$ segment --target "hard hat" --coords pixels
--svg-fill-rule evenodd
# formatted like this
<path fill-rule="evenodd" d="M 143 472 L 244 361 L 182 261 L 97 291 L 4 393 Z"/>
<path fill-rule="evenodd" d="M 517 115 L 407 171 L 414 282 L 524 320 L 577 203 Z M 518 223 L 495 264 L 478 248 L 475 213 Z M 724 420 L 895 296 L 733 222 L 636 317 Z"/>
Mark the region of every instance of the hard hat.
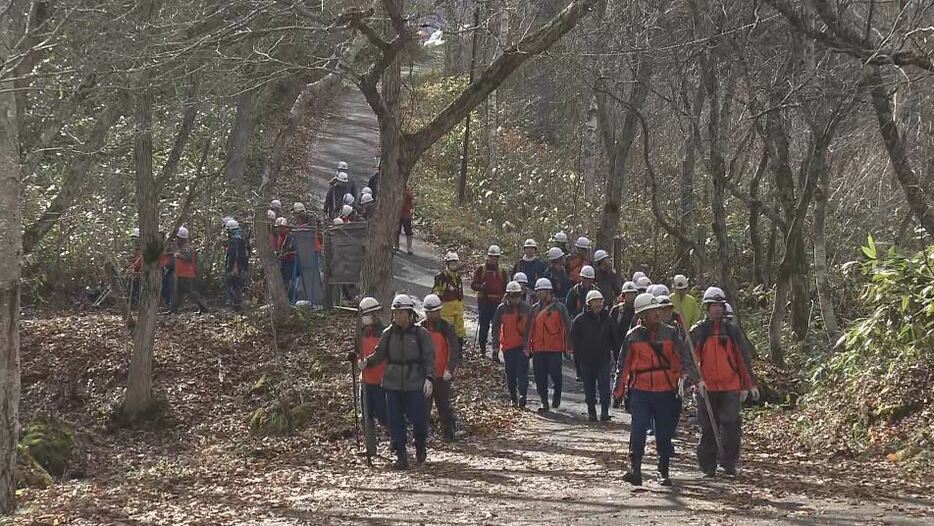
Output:
<path fill-rule="evenodd" d="M 286 218 L 284 217 L 280 217 L 276 219 L 275 226 L 288 226 L 288 222 Z"/>
<path fill-rule="evenodd" d="M 342 218 L 338 217 L 336 217 L 335 219 L 334 217 L 333 224 L 336 225 L 342 225 L 344 224 L 344 220 Z"/>
<path fill-rule="evenodd" d="M 592 246 L 590 240 L 585 237 L 580 237 L 576 240 L 575 245 L 575 247 L 578 248 L 584 249 L 588 249 Z"/>
<path fill-rule="evenodd" d="M 140 229 L 137 227 L 136 227 L 132 229 L 131 233 L 131 237 L 136 237 L 137 239 L 140 235 Z"/>
<path fill-rule="evenodd" d="M 585 303 L 589 304 L 593 300 L 598 299 L 602 300 L 605 298 L 599 290 L 594 289 L 589 291 L 586 296 Z"/>
<path fill-rule="evenodd" d="M 718 287 L 712 286 L 707 289 L 704 294 L 703 299 L 703 304 L 714 303 L 726 303 L 726 298 L 725 294 L 722 289 Z"/>
<path fill-rule="evenodd" d="M 725 317 L 728 319 L 732 319 L 734 316 L 734 311 L 732 306 L 730 303 L 726 303 L 725 310 Z"/>
<path fill-rule="evenodd" d="M 556 233 L 553 237 L 555 242 L 562 243 L 568 243 L 568 236 L 563 232 L 564 231 Z"/>
<path fill-rule="evenodd" d="M 340 171 L 344 171 L 348 170 L 348 164 L 344 161 L 340 161 L 338 164 L 338 170 Z"/>
<path fill-rule="evenodd" d="M 299 202 L 295 202 L 293 205 L 293 212 L 305 212 L 306 210 L 305 206 L 303 203 Z"/>
<path fill-rule="evenodd" d="M 354 203 L 355 199 L 353 195 L 349 193 L 345 193 L 343 197 L 343 203 L 346 205 L 351 205 Z"/>
<path fill-rule="evenodd" d="M 394 310 L 415 310 L 415 303 L 408 295 L 404 294 L 399 294 L 394 297 L 391 308 Z"/>
<path fill-rule="evenodd" d="M 271 208 L 275 209 L 279 209 L 281 208 L 281 204 L 280 200 L 276 199 L 275 199 L 271 201 L 270 206 Z"/>
<path fill-rule="evenodd" d="M 234 219 L 230 219 L 226 222 L 225 227 L 229 230 L 235 230 L 240 228 L 240 227 L 239 223 L 235 220 Z"/>
<path fill-rule="evenodd" d="M 535 286 L 535 291 L 544 290 L 553 290 L 552 284 L 550 280 L 546 278 L 541 278 L 536 281 Z"/>
<path fill-rule="evenodd" d="M 347 182 L 349 181 L 349 177 L 347 173 L 342 171 L 337 174 L 337 175 L 336 179 L 340 182 Z"/>
<path fill-rule="evenodd" d="M 443 259 L 444 263 L 451 262 L 459 262 L 459 257 L 457 253 L 452 251 L 446 253 Z"/>
<path fill-rule="evenodd" d="M 361 195 L 364 194 L 372 194 L 372 190 L 371 188 L 367 186 L 368 187 L 363 187 L 361 191 Z"/>
<path fill-rule="evenodd" d="M 526 239 L 523 245 L 524 248 L 529 248 L 529 247 L 538 249 L 538 246 L 535 240 L 531 238 L 528 239 Z"/>
<path fill-rule="evenodd" d="M 635 282 L 637 289 L 643 291 L 647 291 L 648 287 L 652 285 L 651 281 L 647 276 L 643 276 L 639 278 Z"/>
<path fill-rule="evenodd" d="M 622 286 L 621 292 L 623 293 L 638 292 L 638 290 L 634 282 L 630 281 L 626 281 Z"/>
<path fill-rule="evenodd" d="M 668 287 L 663 284 L 655 284 L 650 288 L 650 292 L 657 297 L 662 296 L 668 297 L 670 294 Z"/>
<path fill-rule="evenodd" d="M 380 310 L 381 306 L 379 302 L 375 298 L 371 297 L 364 297 L 361 301 L 359 305 L 358 311 L 362 314 L 364 314 Z"/>
<path fill-rule="evenodd" d="M 580 271 L 580 278 L 595 279 L 595 272 L 593 267 L 589 265 L 584 265 Z"/>
<path fill-rule="evenodd" d="M 343 217 L 349 216 L 353 211 L 353 207 L 349 205 L 346 204 L 342 206 L 340 215 Z"/>
<path fill-rule="evenodd" d="M 276 217 L 277 215 L 275 211 L 271 209 L 270 209 L 268 210 L 267 211 L 267 218 L 271 220 L 276 220 Z"/>
<path fill-rule="evenodd" d="M 565 255 L 562 250 L 558 247 L 553 247 L 548 250 L 547 256 L 549 260 L 555 260 L 560 258 Z"/>
<path fill-rule="evenodd" d="M 442 307 L 442 303 L 440 297 L 434 294 L 429 294 L 424 298 L 423 303 L 423 307 L 426 312 L 431 312 L 440 310 Z"/>
<path fill-rule="evenodd" d="M 506 294 L 513 293 L 522 293 L 522 288 L 521 284 L 517 281 L 510 281 L 506 286 Z"/>
<path fill-rule="evenodd" d="M 487 256 L 495 257 L 499 257 L 503 254 L 499 246 L 494 244 L 490 246 L 487 252 Z"/>
<path fill-rule="evenodd" d="M 639 271 L 638 271 L 634 273 L 632 277 L 632 282 L 637 283 L 640 278 L 646 277 L 646 273 Z"/>
<path fill-rule="evenodd" d="M 181 239 L 188 239 L 189 237 L 189 232 L 187 228 L 183 226 L 178 229 L 176 236 Z"/>
<path fill-rule="evenodd" d="M 656 297 L 649 293 L 641 293 L 635 298 L 634 305 L 634 310 L 636 314 L 659 307 Z"/>
<path fill-rule="evenodd" d="M 600 249 L 602 250 L 597 250 L 594 254 L 594 262 L 597 263 L 605 259 L 609 258 L 609 254 L 604 250 Z"/>
<path fill-rule="evenodd" d="M 363 193 L 361 196 L 360 203 L 363 204 L 367 204 L 374 201 L 372 194 L 368 193 Z"/>
<path fill-rule="evenodd" d="M 522 272 L 518 272 L 513 276 L 513 280 L 519 284 L 523 284 L 523 283 L 527 285 L 529 284 L 527 275 L 526 274 Z"/>
<path fill-rule="evenodd" d="M 673 308 L 673 304 L 671 301 L 670 296 L 666 295 L 659 295 L 655 297 L 658 304 L 660 308 L 671 307 Z"/>
<path fill-rule="evenodd" d="M 678 290 L 688 289 L 688 278 L 681 274 L 674 276 L 672 283 L 674 288 Z"/>

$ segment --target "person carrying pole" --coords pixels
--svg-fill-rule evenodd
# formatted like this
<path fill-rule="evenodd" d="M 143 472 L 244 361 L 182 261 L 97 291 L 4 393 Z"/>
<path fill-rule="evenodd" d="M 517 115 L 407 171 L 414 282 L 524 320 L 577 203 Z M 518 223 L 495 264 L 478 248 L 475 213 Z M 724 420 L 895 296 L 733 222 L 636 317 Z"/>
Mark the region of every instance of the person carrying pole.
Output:
<path fill-rule="evenodd" d="M 376 455 L 377 440 L 376 423 L 387 426 L 386 405 L 386 397 L 381 385 L 386 364 L 380 364 L 362 371 L 363 380 L 360 399 L 363 412 L 365 444 L 368 457 Z M 358 310 L 358 323 L 355 344 L 355 350 L 348 359 L 355 361 L 363 360 L 374 354 L 384 330 L 385 326 L 379 316 L 382 307 L 376 299 L 371 297 L 366 297 L 361 300 Z"/>
<path fill-rule="evenodd" d="M 430 415 L 432 404 L 437 407 L 439 419 L 442 427 L 442 439 L 446 442 L 452 442 L 455 438 L 455 418 L 452 407 L 451 400 L 452 384 L 455 372 L 461 360 L 461 349 L 452 325 L 442 318 L 442 301 L 436 294 L 429 294 L 424 298 L 423 307 L 427 318 L 420 324 L 431 336 L 435 350 L 435 372 L 431 396 L 427 397 L 427 415 Z"/>
<path fill-rule="evenodd" d="M 537 391 L 541 400 L 541 405 L 537 412 L 544 414 L 550 410 L 548 394 L 548 380 L 551 379 L 553 390 L 552 407 L 556 408 L 560 406 L 563 382 L 562 365 L 562 357 L 564 353 L 573 352 L 570 342 L 570 320 L 565 305 L 555 299 L 550 281 L 546 278 L 541 278 L 536 283 L 535 288 L 538 299 L 532 310 L 533 319 L 530 346 Z"/>
<path fill-rule="evenodd" d="M 532 330 L 532 309 L 525 300 L 522 286 L 516 281 L 510 281 L 506 287 L 506 295 L 503 302 L 498 306 L 493 318 L 492 327 L 492 340 L 494 352 L 502 352 L 505 365 L 506 386 L 509 393 L 512 406 L 525 408 L 527 401 L 530 348 L 530 337 Z"/>
<path fill-rule="evenodd" d="M 452 251 L 445 254 L 443 259 L 444 269 L 434 277 L 434 283 L 432 289 L 432 293 L 440 297 L 442 302 L 441 317 L 452 325 L 457 336 L 460 349 L 464 349 L 466 334 L 464 319 L 464 296 L 463 283 L 461 275 L 461 264 L 457 253 Z"/>

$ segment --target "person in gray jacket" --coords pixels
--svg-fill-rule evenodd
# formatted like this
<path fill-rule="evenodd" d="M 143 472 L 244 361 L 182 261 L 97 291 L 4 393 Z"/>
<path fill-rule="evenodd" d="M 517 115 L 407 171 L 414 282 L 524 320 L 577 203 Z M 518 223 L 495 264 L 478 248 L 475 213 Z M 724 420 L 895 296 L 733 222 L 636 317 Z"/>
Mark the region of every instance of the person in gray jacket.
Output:
<path fill-rule="evenodd" d="M 387 362 L 382 382 L 387 404 L 387 418 L 390 429 L 391 443 L 397 457 L 393 465 L 396 469 L 408 469 L 408 462 L 406 448 L 406 418 L 412 424 L 417 463 L 422 464 L 426 460 L 428 427 L 426 399 L 432 395 L 435 372 L 435 348 L 429 332 L 416 324 L 415 303 L 407 295 L 401 294 L 395 297 L 392 303 L 392 323 L 383 333 L 375 352 L 361 362 L 361 367 L 366 368 Z"/>

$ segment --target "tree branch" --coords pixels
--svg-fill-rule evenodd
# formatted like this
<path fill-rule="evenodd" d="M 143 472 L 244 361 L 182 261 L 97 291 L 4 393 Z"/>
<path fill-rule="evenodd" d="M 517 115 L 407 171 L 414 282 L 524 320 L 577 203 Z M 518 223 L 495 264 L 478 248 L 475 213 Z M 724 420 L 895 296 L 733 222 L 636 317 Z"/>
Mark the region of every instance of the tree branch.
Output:
<path fill-rule="evenodd" d="M 172 148 L 163 167 L 162 172 L 159 178 L 156 182 L 156 188 L 164 188 L 168 182 L 175 174 L 182 154 L 190 136 L 196 118 L 200 108 L 200 104 L 192 103 L 186 109 L 180 127 L 178 131 Z"/>

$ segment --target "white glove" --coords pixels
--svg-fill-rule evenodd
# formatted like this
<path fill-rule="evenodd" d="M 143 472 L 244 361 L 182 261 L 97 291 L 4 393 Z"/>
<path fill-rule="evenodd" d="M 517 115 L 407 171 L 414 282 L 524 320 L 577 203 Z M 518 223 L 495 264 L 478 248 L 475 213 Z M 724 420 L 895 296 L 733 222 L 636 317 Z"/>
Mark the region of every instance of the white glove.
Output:
<path fill-rule="evenodd" d="M 498 356 L 497 356 L 499 363 L 504 363 L 504 355 L 502 351 L 501 350 L 498 352 Z"/>
<path fill-rule="evenodd" d="M 442 377 L 444 381 L 450 381 L 452 377 L 452 374 L 450 370 L 445 369 L 445 370 Z"/>
<path fill-rule="evenodd" d="M 752 398 L 753 401 L 758 401 L 760 397 L 760 393 L 758 388 L 757 387 L 753 387 L 753 388 L 749 390 L 749 393 Z"/>
<path fill-rule="evenodd" d="M 426 378 L 423 389 L 423 393 L 426 398 L 431 397 L 433 390 L 433 385 L 431 380 Z"/>
<path fill-rule="evenodd" d="M 740 393 L 740 403 L 743 404 L 747 399 L 749 394 L 749 390 L 742 390 Z"/>

